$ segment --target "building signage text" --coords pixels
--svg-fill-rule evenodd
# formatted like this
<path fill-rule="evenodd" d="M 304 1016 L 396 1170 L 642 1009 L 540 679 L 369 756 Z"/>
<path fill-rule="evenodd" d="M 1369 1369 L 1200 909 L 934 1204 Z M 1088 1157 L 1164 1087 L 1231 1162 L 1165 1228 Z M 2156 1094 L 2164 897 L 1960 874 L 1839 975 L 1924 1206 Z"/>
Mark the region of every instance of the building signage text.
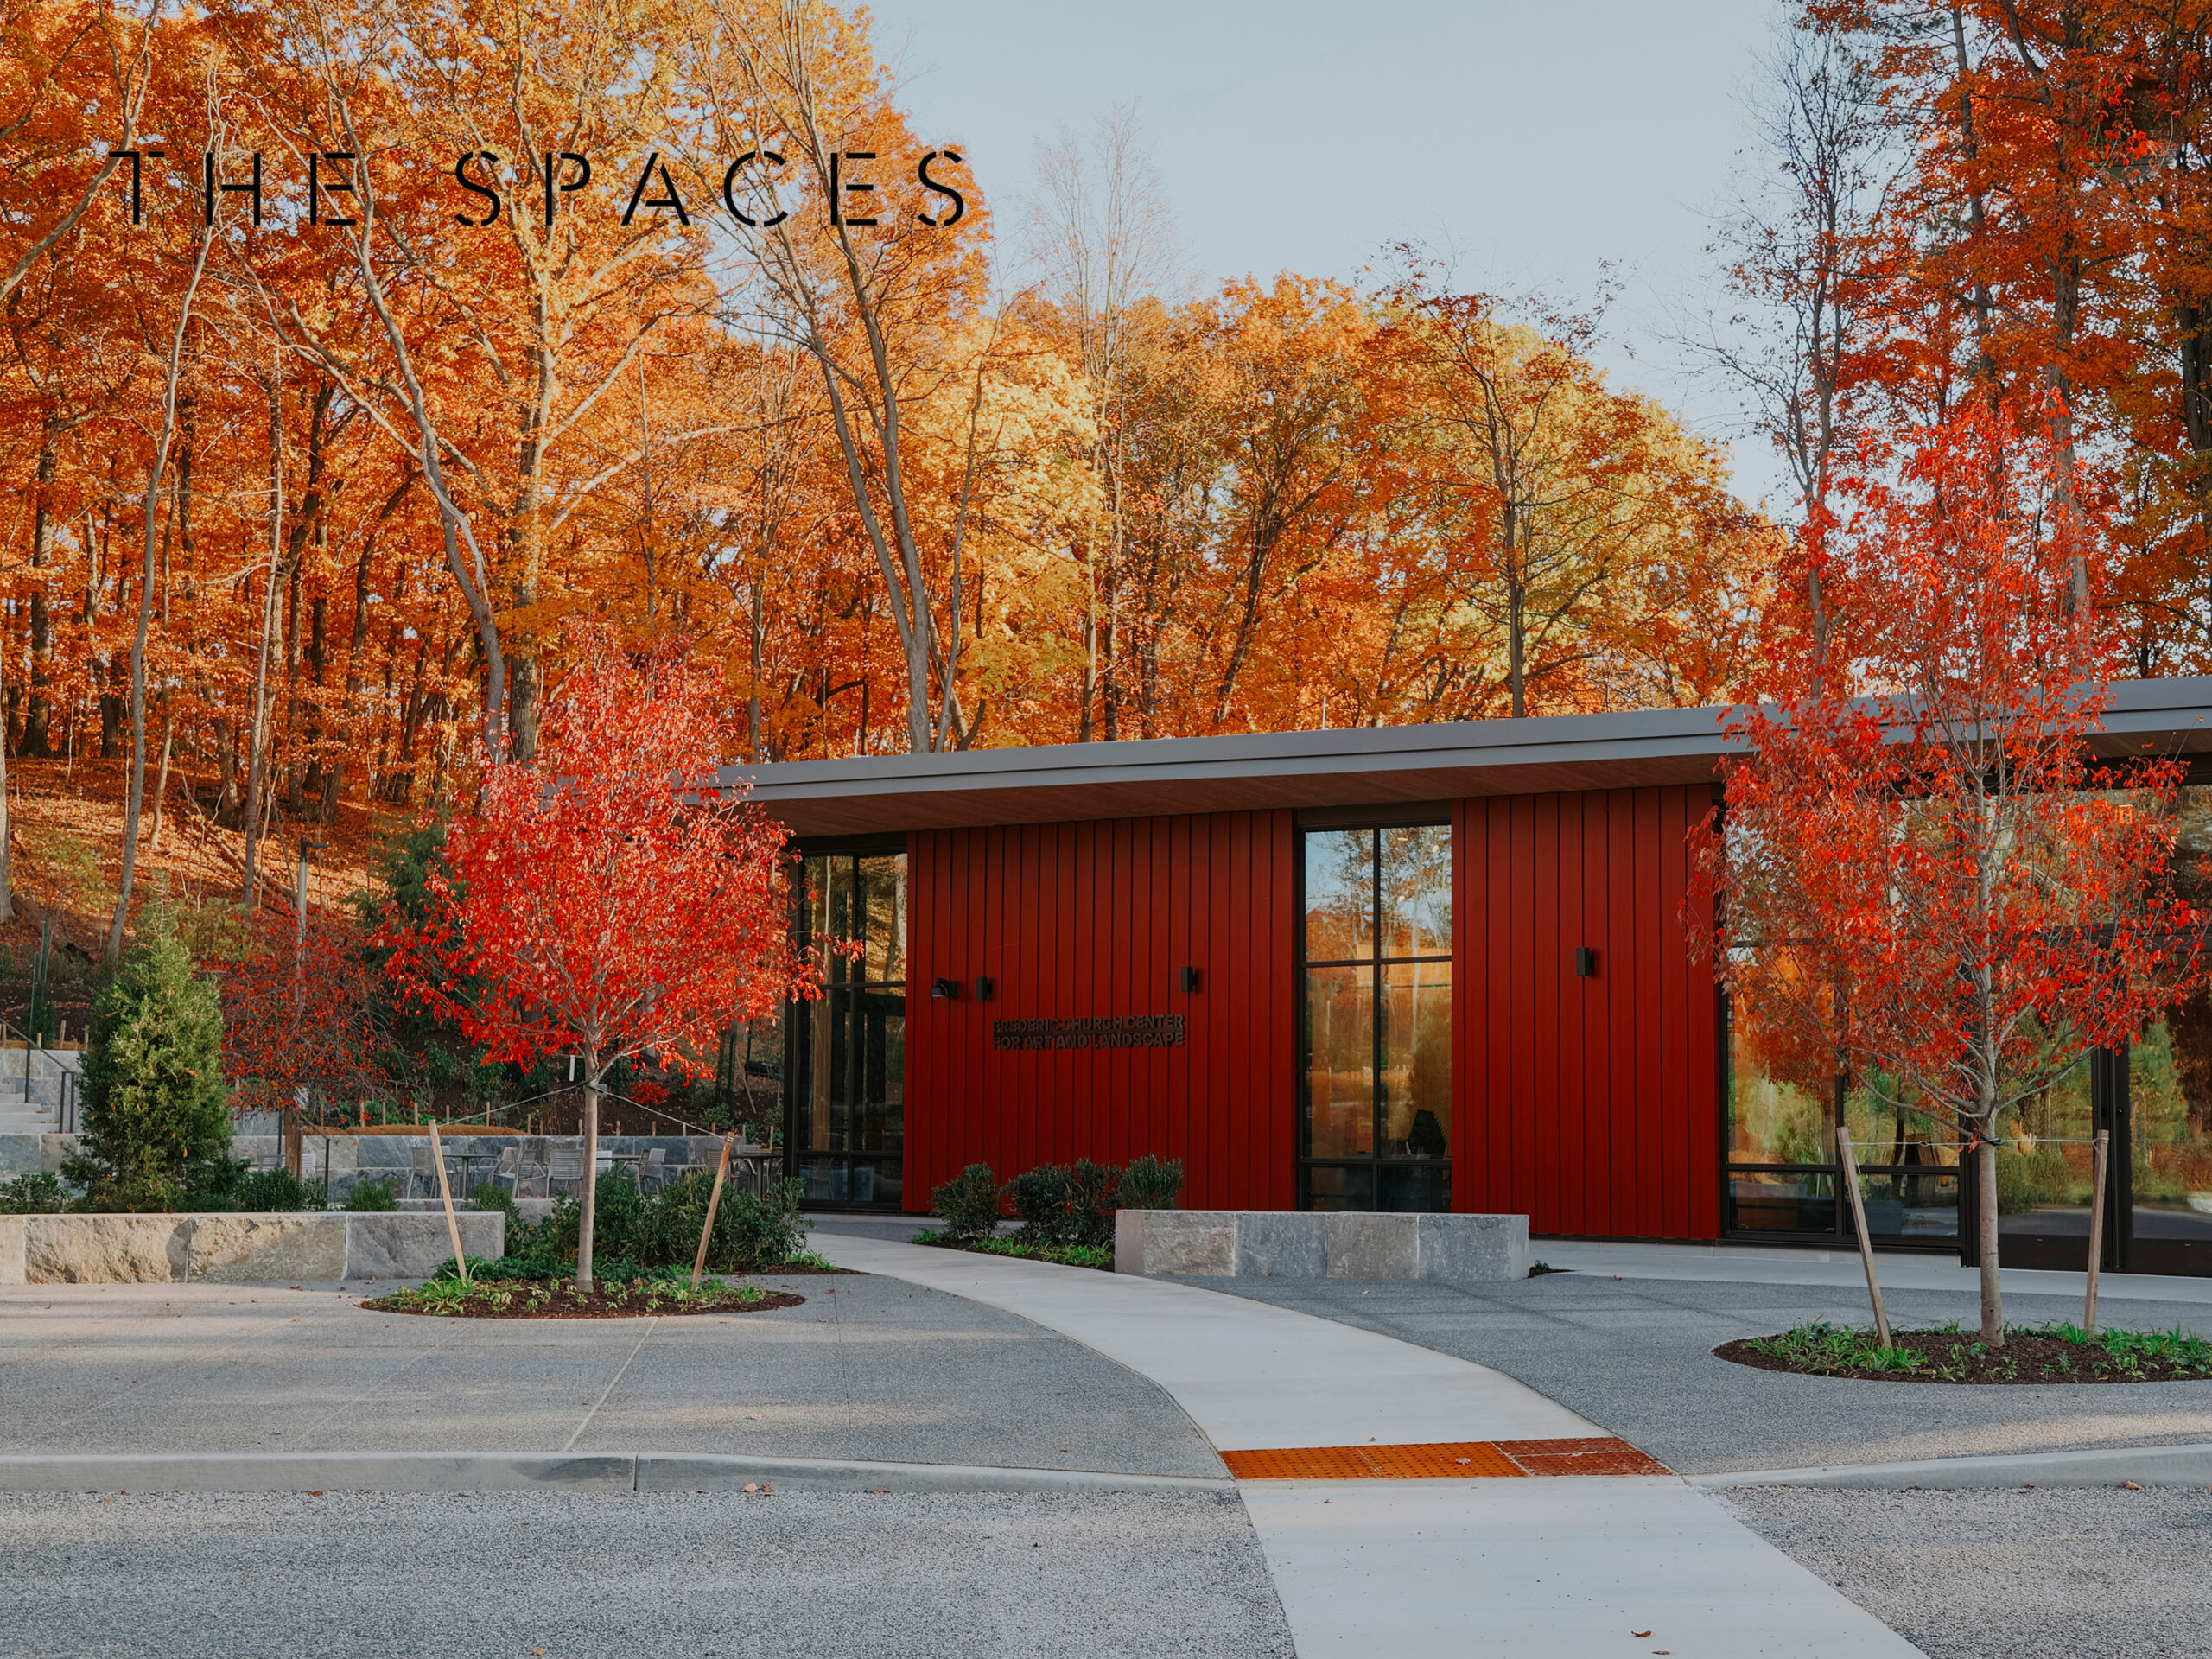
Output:
<path fill-rule="evenodd" d="M 1096 1049 L 1182 1046 L 1185 1040 L 1183 1014 L 996 1020 L 992 1025 L 993 1048 L 999 1050 Z"/>

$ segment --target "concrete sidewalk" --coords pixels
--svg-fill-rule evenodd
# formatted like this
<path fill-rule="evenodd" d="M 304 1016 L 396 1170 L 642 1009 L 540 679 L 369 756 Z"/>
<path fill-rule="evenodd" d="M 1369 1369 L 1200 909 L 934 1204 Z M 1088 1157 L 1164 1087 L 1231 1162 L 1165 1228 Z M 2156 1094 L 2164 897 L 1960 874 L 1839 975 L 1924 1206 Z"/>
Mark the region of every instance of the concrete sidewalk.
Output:
<path fill-rule="evenodd" d="M 1241 1483 L 1300 1655 L 1433 1656 L 1624 1656 L 1663 1650 L 1713 1659 L 1788 1655 L 1798 1659 L 1866 1659 L 1915 1653 L 1911 1645 L 1751 1532 L 1725 1503 L 1676 1478 L 1564 1478 Z M 1160 1383 L 1221 1450 L 1581 1436 L 1608 1432 L 1498 1372 L 1335 1321 L 1185 1285 L 821 1232 L 815 1245 L 837 1263 L 982 1300 L 1067 1335 Z"/>

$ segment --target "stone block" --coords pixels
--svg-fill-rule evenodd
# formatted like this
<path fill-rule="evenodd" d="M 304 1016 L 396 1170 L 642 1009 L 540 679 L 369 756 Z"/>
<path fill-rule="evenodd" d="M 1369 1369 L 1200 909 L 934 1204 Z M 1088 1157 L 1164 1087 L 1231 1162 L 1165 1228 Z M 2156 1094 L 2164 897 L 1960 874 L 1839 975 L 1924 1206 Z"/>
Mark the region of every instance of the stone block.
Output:
<path fill-rule="evenodd" d="M 170 1215 L 67 1215 L 29 1217 L 25 1220 L 25 1283 L 157 1283 L 181 1281 L 186 1276 L 189 1238 L 194 1217 Z"/>
<path fill-rule="evenodd" d="M 1418 1217 L 1408 1213 L 1338 1211 L 1326 1214 L 1326 1274 L 1327 1277 L 1381 1281 L 1410 1281 L 1419 1277 L 1419 1244 Z"/>
<path fill-rule="evenodd" d="M 244 1284 L 339 1281 L 346 1276 L 347 1217 L 326 1214 L 216 1214 L 194 1217 L 189 1241 L 188 1278 L 194 1281 Z"/>
<path fill-rule="evenodd" d="M 0 1134 L 0 1179 L 7 1179 L 20 1173 L 35 1173 L 43 1167 L 42 1145 L 45 1136 L 36 1132 Z"/>
<path fill-rule="evenodd" d="M 1325 1230 L 1329 1217 L 1313 1212 L 1235 1211 L 1235 1255 L 1233 1270 L 1236 1275 L 1306 1279 L 1322 1277 L 1326 1270 L 1327 1249 Z"/>
<path fill-rule="evenodd" d="M 25 1283 L 25 1229 L 28 1217 L 0 1217 L 0 1285 L 20 1285 Z"/>
<path fill-rule="evenodd" d="M 230 1155 L 248 1160 L 257 1170 L 275 1168 L 282 1166 L 283 1160 L 282 1135 L 233 1135 Z"/>
<path fill-rule="evenodd" d="M 1529 1217 L 1515 1215 L 1421 1215 L 1416 1218 L 1419 1224 L 1419 1277 L 1424 1280 L 1470 1281 L 1526 1279 L 1529 1266 Z"/>
<path fill-rule="evenodd" d="M 1232 1211 L 1122 1210 L 1116 1212 L 1116 1270 L 1147 1275 L 1188 1275 L 1229 1276 L 1235 1273 L 1235 1224 Z"/>
<path fill-rule="evenodd" d="M 338 1218 L 346 1224 L 346 1249 L 343 1278 L 428 1279 L 453 1252 L 443 1211 L 435 1214 L 391 1212 L 349 1214 Z M 496 1211 L 458 1211 L 464 1253 L 494 1260 L 504 1254 L 505 1215 Z"/>
<path fill-rule="evenodd" d="M 41 1136 L 41 1145 L 39 1169 L 58 1173 L 67 1160 L 79 1151 L 79 1136 L 74 1133 L 46 1133 Z"/>

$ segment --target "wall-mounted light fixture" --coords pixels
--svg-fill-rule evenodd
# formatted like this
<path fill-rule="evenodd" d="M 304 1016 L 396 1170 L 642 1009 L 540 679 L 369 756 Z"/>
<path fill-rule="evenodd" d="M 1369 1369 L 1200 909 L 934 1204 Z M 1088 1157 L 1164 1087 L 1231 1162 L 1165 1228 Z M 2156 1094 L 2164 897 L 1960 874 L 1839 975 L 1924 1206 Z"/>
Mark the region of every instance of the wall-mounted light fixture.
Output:
<path fill-rule="evenodd" d="M 1195 966 L 1184 966 L 1181 970 L 1181 988 L 1185 994 L 1194 994 L 1199 991 L 1201 982 L 1200 969 Z"/>
<path fill-rule="evenodd" d="M 1576 949 L 1574 959 L 1574 971 L 1577 976 L 1586 978 L 1596 976 L 1597 971 L 1597 952 L 1593 947 L 1583 946 Z"/>
<path fill-rule="evenodd" d="M 957 1001 L 960 996 L 960 987 L 957 979 L 945 977 L 938 977 L 933 980 L 931 994 L 933 999 Z"/>
<path fill-rule="evenodd" d="M 977 976 L 975 980 L 975 994 L 976 1001 L 986 1001 L 993 999 L 994 982 L 989 976 Z"/>

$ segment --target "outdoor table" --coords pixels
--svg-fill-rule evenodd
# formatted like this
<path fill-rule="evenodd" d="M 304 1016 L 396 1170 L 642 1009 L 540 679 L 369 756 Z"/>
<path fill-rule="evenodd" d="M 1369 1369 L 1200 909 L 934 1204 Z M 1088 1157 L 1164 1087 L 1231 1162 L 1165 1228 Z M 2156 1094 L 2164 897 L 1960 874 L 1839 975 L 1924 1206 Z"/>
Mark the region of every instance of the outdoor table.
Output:
<path fill-rule="evenodd" d="M 475 1166 L 486 1160 L 493 1155 L 478 1150 L 455 1150 L 448 1154 L 460 1166 L 459 1192 L 456 1196 L 459 1201 L 466 1201 L 474 1190 L 472 1182 Z"/>

